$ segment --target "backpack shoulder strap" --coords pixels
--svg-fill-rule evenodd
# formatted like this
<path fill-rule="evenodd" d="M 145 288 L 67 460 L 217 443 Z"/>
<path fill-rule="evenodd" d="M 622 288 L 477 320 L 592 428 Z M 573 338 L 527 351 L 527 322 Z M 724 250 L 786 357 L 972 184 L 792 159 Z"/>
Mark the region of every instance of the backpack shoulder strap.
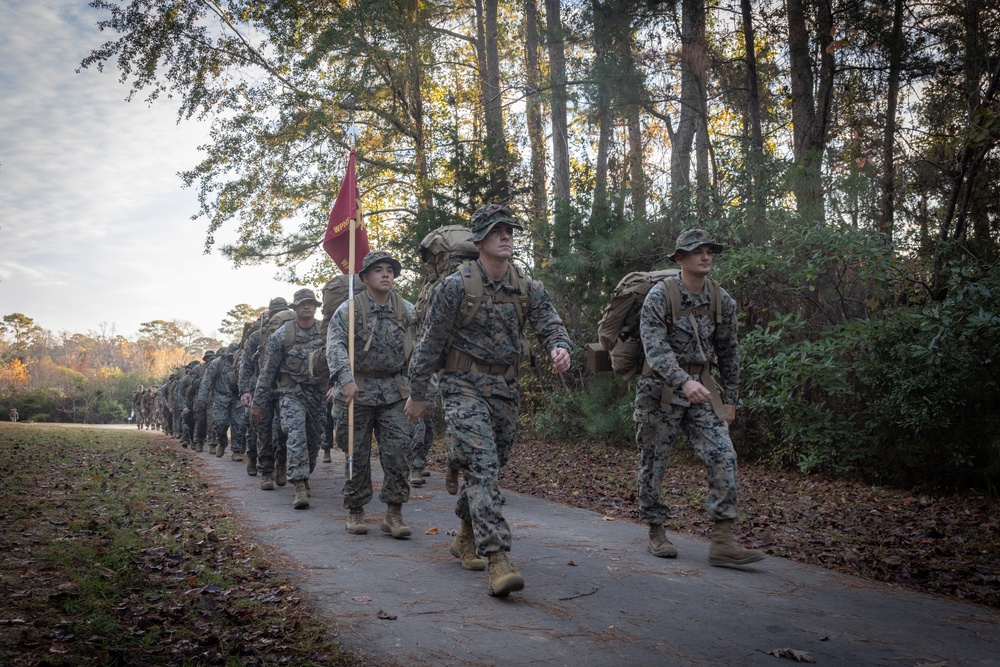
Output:
<path fill-rule="evenodd" d="M 526 319 L 530 304 L 529 305 L 528 285 L 527 280 L 519 267 L 512 263 L 508 272 L 508 277 L 509 283 L 513 286 L 517 293 L 517 298 L 514 302 L 516 312 L 518 320 L 519 328 L 523 329 Z"/>
<path fill-rule="evenodd" d="M 708 283 L 710 290 L 710 294 L 713 316 L 716 326 L 722 325 L 722 301 L 721 288 L 718 282 L 708 277 Z"/>
<path fill-rule="evenodd" d="M 296 326 L 294 320 L 289 320 L 283 325 L 284 329 L 283 347 L 286 352 L 294 345 L 296 336 L 295 334 Z"/>
<path fill-rule="evenodd" d="M 679 276 L 669 276 L 661 281 L 663 285 L 666 293 L 669 310 L 668 326 L 672 326 L 679 315 L 681 310 L 681 300 L 679 282 Z"/>
<path fill-rule="evenodd" d="M 457 321 L 460 327 L 466 327 L 471 323 L 480 304 L 484 298 L 482 271 L 476 261 L 471 260 L 461 263 L 458 270 L 463 280 L 464 296 Z"/>

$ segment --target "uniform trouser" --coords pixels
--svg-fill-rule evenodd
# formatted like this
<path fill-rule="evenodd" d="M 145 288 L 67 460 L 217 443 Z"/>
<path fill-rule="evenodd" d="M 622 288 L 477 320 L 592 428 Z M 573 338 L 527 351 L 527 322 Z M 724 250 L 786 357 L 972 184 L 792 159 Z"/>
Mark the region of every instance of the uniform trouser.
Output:
<path fill-rule="evenodd" d="M 258 432 L 256 426 L 250 421 L 248 408 L 243 407 L 244 415 L 244 423 L 242 429 L 244 433 L 245 450 L 248 457 L 252 460 L 256 461 L 258 457 Z"/>
<path fill-rule="evenodd" d="M 330 406 L 330 410 L 324 422 L 324 429 L 321 447 L 324 451 L 328 452 L 332 449 L 334 438 L 334 433 L 336 426 L 336 406 Z"/>
<path fill-rule="evenodd" d="M 412 439 L 412 454 L 411 469 L 421 471 L 426 465 L 428 455 L 433 444 L 434 436 L 434 427 L 435 417 L 433 413 L 421 419 L 415 426 Z"/>
<path fill-rule="evenodd" d="M 232 453 L 243 453 L 245 449 L 245 432 L 246 410 L 240 403 L 238 398 L 226 395 L 222 396 L 216 395 L 212 408 L 212 424 L 218 443 L 224 447 L 228 445 L 227 429 L 232 436 Z"/>
<path fill-rule="evenodd" d="M 194 412 L 193 437 L 196 444 L 205 442 L 208 429 L 207 427 L 208 421 L 207 407 L 195 407 L 193 411 Z"/>
<path fill-rule="evenodd" d="M 354 411 L 353 476 L 348 477 L 349 471 L 345 463 L 344 507 L 349 510 L 361 509 L 370 502 L 373 496 L 371 469 L 371 449 L 373 434 L 378 444 L 378 453 L 384 476 L 379 498 L 385 504 L 401 504 L 408 501 L 410 490 L 408 482 L 411 454 L 412 424 L 406 419 L 404 411 L 405 399 L 387 405 L 365 406 L 355 403 Z M 344 451 L 348 451 L 347 406 L 338 401 L 335 405 L 337 427 L 336 432 L 337 446 Z"/>
<path fill-rule="evenodd" d="M 280 428 L 287 436 L 286 447 L 287 451 L 286 468 L 287 479 L 292 482 L 308 480 L 310 473 L 314 470 L 322 439 L 325 405 L 325 397 L 322 391 L 314 388 L 301 388 L 280 395 L 278 401 L 280 416 Z"/>
<path fill-rule="evenodd" d="M 183 412 L 181 422 L 181 441 L 191 443 L 195 427 L 195 419 L 194 412 L 190 408 L 187 412 Z"/>
<path fill-rule="evenodd" d="M 277 399 L 268 399 L 263 407 L 263 414 L 256 426 L 257 438 L 258 469 L 262 474 L 274 472 L 276 461 L 278 465 L 284 467 L 286 463 L 286 451 L 283 441 L 284 436 L 278 426 Z"/>
<path fill-rule="evenodd" d="M 174 435 L 173 422 L 173 417 L 172 413 L 168 409 L 164 409 L 163 414 L 163 420 L 164 430 L 165 434 L 170 436 Z"/>
<path fill-rule="evenodd" d="M 708 475 L 709 491 L 706 501 L 707 512 L 712 520 L 733 519 L 737 517 L 737 458 L 725 421 L 719 418 L 712 406 L 708 403 L 685 406 L 672 406 L 668 409 L 636 409 L 633 417 L 637 425 L 636 440 L 640 453 L 638 476 L 638 494 L 641 522 L 653 525 L 663 524 L 671 515 L 670 508 L 664 504 L 662 493 L 662 481 L 671 451 L 680 429 L 684 430 L 693 448 L 704 464 Z"/>
<path fill-rule="evenodd" d="M 463 521 L 471 522 L 474 532 L 477 552 L 482 555 L 511 548 L 511 530 L 502 513 L 503 499 L 499 484 L 499 473 L 507 461 L 516 438 L 519 398 L 483 397 L 471 390 L 443 395 L 444 414 L 448 432 L 447 439 L 449 464 L 464 472 L 464 482 L 457 499 L 455 513 Z"/>

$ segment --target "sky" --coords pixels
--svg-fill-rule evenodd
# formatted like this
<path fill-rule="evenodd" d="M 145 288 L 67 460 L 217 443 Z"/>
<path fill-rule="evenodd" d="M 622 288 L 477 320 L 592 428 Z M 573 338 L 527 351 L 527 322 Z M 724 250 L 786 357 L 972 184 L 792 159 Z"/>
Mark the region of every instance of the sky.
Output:
<path fill-rule="evenodd" d="M 230 309 L 242 303 L 263 307 L 273 295 L 290 299 L 296 287 L 275 279 L 279 271 L 272 266 L 234 268 L 220 253 L 203 254 L 208 221 L 190 219 L 197 211 L 197 192 L 184 187 L 177 172 L 194 167 L 200 159 L 197 147 L 208 139 L 208 123 L 176 122 L 177 102 L 161 98 L 151 106 L 141 99 L 125 102 L 128 90 L 114 67 L 76 71 L 82 59 L 112 36 L 95 27 L 104 14 L 87 6 L 87 0 L 0 0 L 0 316 L 21 312 L 52 333 L 115 332 L 133 339 L 143 321 L 188 320 L 207 335 L 213 335 Z"/>

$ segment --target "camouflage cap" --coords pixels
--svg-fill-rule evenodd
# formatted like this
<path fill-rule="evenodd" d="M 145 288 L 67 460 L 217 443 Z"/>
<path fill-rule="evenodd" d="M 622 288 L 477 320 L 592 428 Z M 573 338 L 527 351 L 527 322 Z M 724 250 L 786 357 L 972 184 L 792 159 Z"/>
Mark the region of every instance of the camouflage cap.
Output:
<path fill-rule="evenodd" d="M 268 314 L 278 311 L 288 309 L 288 304 L 285 298 L 281 297 L 276 297 L 271 299 L 268 305 Z"/>
<path fill-rule="evenodd" d="M 363 276 L 367 270 L 379 262 L 388 262 L 393 268 L 395 276 L 398 277 L 402 271 L 401 263 L 393 257 L 388 251 L 376 250 L 368 253 L 363 260 L 359 275 Z"/>
<path fill-rule="evenodd" d="M 316 306 L 321 306 L 322 302 L 316 298 L 315 292 L 311 289 L 307 288 L 302 288 L 295 292 L 291 306 L 294 308 L 309 302 L 313 302 Z"/>
<path fill-rule="evenodd" d="M 208 361 L 215 357 L 216 355 L 216 351 L 212 350 L 206 350 L 202 358 L 203 361 Z"/>
<path fill-rule="evenodd" d="M 676 261 L 675 256 L 678 251 L 689 252 L 694 250 L 703 245 L 708 245 L 715 254 L 723 253 L 724 245 L 714 242 L 708 232 L 702 229 L 690 229 L 682 232 L 677 238 L 675 251 L 667 257 L 670 261 Z"/>
<path fill-rule="evenodd" d="M 507 206 L 498 204 L 488 204 L 481 207 L 473 214 L 471 222 L 471 233 L 467 240 L 474 242 L 478 242 L 483 240 L 497 223 L 503 222 L 509 224 L 517 230 L 523 230 L 523 226 L 519 223 Z"/>
<path fill-rule="evenodd" d="M 193 360 L 187 364 L 185 368 L 190 369 L 194 368 L 200 364 L 200 361 L 196 360 Z"/>

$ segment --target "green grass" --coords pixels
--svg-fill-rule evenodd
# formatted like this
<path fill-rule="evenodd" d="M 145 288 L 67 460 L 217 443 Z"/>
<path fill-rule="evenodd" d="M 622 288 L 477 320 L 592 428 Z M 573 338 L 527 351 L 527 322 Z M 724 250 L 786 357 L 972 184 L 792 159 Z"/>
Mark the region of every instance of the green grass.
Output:
<path fill-rule="evenodd" d="M 135 431 L 3 422 L 0 426 L 0 509 L 5 520 L 0 527 L 0 659 L 3 665 L 304 665 L 356 665 L 361 660 L 341 652 L 335 638 L 302 600 L 302 595 L 270 566 L 267 554 L 241 537 L 235 525 L 188 466 L 184 454 L 166 439 Z"/>

